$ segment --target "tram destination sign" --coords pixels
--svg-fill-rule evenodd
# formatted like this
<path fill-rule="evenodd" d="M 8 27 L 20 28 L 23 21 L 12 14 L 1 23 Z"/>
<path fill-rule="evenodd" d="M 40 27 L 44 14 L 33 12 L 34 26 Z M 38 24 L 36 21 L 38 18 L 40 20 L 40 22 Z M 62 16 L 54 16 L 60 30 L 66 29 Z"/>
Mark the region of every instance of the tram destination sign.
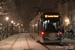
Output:
<path fill-rule="evenodd" d="M 60 16 L 58 15 L 45 15 L 45 18 L 55 18 L 56 16 L 56 18 Z"/>

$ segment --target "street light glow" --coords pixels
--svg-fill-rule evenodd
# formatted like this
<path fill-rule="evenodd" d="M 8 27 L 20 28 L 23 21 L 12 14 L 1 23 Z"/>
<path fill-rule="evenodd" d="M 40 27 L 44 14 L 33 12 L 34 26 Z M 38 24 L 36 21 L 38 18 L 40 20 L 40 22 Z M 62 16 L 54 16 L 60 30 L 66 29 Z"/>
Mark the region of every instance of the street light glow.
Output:
<path fill-rule="evenodd" d="M 23 26 L 23 24 L 20 25 Z"/>
<path fill-rule="evenodd" d="M 7 16 L 6 18 L 7 22 L 9 19 Z"/>
<path fill-rule="evenodd" d="M 66 18 L 65 22 L 69 22 L 68 18 L 67 20 Z"/>
<path fill-rule="evenodd" d="M 19 25 L 19 23 L 16 24 Z"/>
<path fill-rule="evenodd" d="M 70 23 L 69 19 L 65 19 L 65 26 L 68 26 Z"/>
<path fill-rule="evenodd" d="M 13 21 L 10 22 L 13 23 Z"/>

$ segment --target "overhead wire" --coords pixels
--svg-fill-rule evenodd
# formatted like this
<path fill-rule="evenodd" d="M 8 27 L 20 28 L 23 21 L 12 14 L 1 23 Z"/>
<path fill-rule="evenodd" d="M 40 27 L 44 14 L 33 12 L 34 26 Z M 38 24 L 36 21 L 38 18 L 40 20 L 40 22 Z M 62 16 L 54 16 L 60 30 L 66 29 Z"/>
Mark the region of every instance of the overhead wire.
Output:
<path fill-rule="evenodd" d="M 38 6 L 39 7 L 42 1 L 43 0 L 40 0 Z"/>
<path fill-rule="evenodd" d="M 40 4 L 42 3 L 42 0 L 40 0 L 37 6 L 37 8 L 40 8 Z M 36 13 L 38 9 L 36 9 L 34 13 L 33 14 L 33 15 L 36 14 Z"/>

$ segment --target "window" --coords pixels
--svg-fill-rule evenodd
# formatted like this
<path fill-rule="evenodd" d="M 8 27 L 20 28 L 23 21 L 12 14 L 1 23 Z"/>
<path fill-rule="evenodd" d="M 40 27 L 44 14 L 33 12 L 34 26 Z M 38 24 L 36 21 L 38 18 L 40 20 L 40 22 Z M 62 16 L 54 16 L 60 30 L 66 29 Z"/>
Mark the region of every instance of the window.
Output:
<path fill-rule="evenodd" d="M 49 21 L 45 20 L 43 23 L 43 30 L 47 28 L 47 22 Z"/>
<path fill-rule="evenodd" d="M 52 18 L 51 20 L 45 20 L 45 21 L 43 21 L 43 29 L 44 31 L 51 31 L 51 32 L 56 32 L 56 30 L 59 30 L 60 29 L 60 23 L 59 20 L 56 20 L 55 19 L 53 20 Z M 55 21 L 54 20 L 55 20 Z"/>
<path fill-rule="evenodd" d="M 38 27 L 37 29 L 38 24 L 39 23 L 35 22 L 34 27 L 34 32 L 37 33 Z"/>

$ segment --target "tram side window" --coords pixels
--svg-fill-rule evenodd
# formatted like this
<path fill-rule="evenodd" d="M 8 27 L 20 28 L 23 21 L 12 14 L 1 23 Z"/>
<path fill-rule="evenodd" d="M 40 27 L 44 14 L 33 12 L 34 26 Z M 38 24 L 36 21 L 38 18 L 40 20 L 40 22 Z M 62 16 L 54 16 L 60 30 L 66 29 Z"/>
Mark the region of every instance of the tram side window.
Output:
<path fill-rule="evenodd" d="M 34 24 L 31 24 L 31 33 L 34 33 Z"/>
<path fill-rule="evenodd" d="M 37 28 L 38 25 L 36 21 L 34 28 L 34 33 L 37 33 L 38 27 Z"/>
<path fill-rule="evenodd" d="M 31 34 L 33 31 L 33 26 L 31 24 L 30 29 Z"/>

